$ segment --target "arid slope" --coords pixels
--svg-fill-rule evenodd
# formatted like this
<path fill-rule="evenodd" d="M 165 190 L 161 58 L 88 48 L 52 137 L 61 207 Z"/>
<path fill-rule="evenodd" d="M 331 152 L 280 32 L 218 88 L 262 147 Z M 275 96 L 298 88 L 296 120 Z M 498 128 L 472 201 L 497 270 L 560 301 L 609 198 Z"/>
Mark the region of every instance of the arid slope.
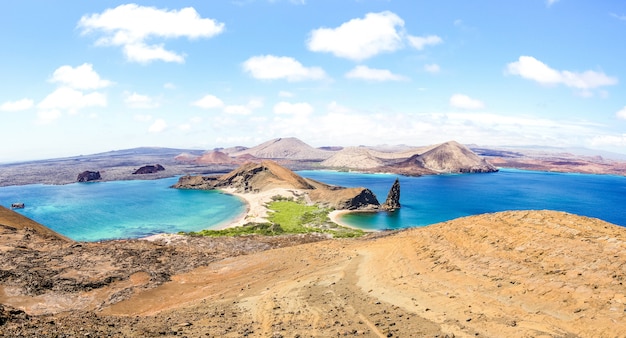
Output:
<path fill-rule="evenodd" d="M 206 262 L 196 261 L 197 267 L 171 276 L 167 281 L 155 287 L 149 276 L 134 275 L 133 286 L 115 302 L 110 293 L 96 309 L 77 302 L 62 304 L 68 312 L 25 319 L 16 315 L 0 328 L 5 334 L 23 333 L 29 335 L 66 328 L 64 333 L 123 336 L 156 336 L 175 333 L 192 337 L 205 335 L 234 337 L 247 336 L 263 337 L 332 336 L 339 334 L 356 334 L 372 337 L 389 336 L 449 336 L 464 337 L 619 336 L 626 332 L 626 288 L 623 284 L 626 276 L 626 229 L 599 220 L 553 211 L 514 211 L 468 217 L 426 227 L 391 233 L 373 234 L 361 239 L 324 241 L 261 251 L 255 250 L 244 256 L 207 256 Z M 192 242 L 172 240 L 158 244 L 163 262 L 171 261 L 173 252 L 183 253 Z M 208 247 L 213 239 L 197 239 L 195 253 Z M 163 263 L 146 260 L 145 272 Z M 71 262 L 74 254 L 68 251 L 61 262 Z M 57 290 L 46 298 L 49 302 L 63 291 Z M 46 313 L 45 303 L 36 305 L 39 313 Z M 3 297 L 3 304 L 10 306 L 12 298 Z M 19 287 L 15 281 L 11 292 L 18 292 Z M 101 248 L 111 244 L 103 243 L 93 246 Z M 48 312 L 58 312 L 59 308 L 50 308 Z M 39 257 L 51 254 L 41 251 Z M 116 241 L 119 249 L 125 245 Z"/>

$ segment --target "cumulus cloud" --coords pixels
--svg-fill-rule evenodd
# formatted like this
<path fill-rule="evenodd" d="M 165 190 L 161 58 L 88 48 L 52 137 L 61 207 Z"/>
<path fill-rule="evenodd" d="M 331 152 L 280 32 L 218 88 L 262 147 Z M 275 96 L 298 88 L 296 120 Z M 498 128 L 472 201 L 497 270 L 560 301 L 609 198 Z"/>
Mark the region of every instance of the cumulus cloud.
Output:
<path fill-rule="evenodd" d="M 409 80 L 405 77 L 400 75 L 394 74 L 390 71 L 385 69 L 374 69 L 366 66 L 360 65 L 345 74 L 346 78 L 353 79 L 358 79 L 372 81 L 400 81 Z"/>
<path fill-rule="evenodd" d="M 278 94 L 279 97 L 289 98 L 294 96 L 295 95 L 291 92 L 287 91 L 280 91 Z"/>
<path fill-rule="evenodd" d="M 314 109 L 310 104 L 305 102 L 301 103 L 278 102 L 274 107 L 273 110 L 275 114 L 280 115 L 297 115 L 304 116 L 309 115 L 313 113 Z"/>
<path fill-rule="evenodd" d="M 148 131 L 152 133 L 159 133 L 165 130 L 167 127 L 168 126 L 165 120 L 161 119 L 156 119 L 153 124 L 149 127 Z"/>
<path fill-rule="evenodd" d="M 207 109 L 213 109 L 220 108 L 224 107 L 224 102 L 220 99 L 217 97 L 213 95 L 205 95 L 205 96 L 198 100 L 192 103 L 192 105 L 200 108 Z"/>
<path fill-rule="evenodd" d="M 576 72 L 565 70 L 557 70 L 552 68 L 533 57 L 529 56 L 520 56 L 518 60 L 507 65 L 506 72 L 513 75 L 518 75 L 523 78 L 535 81 L 543 85 L 562 85 L 584 91 L 604 86 L 614 85 L 618 83 L 618 79 L 614 77 L 608 76 L 602 72 L 598 72 L 589 70 L 582 72 Z"/>
<path fill-rule="evenodd" d="M 124 101 L 130 108 L 143 109 L 147 109 L 159 107 L 161 105 L 155 99 L 151 97 L 146 95 L 142 95 L 134 92 L 130 93 L 126 92 Z"/>
<path fill-rule="evenodd" d="M 38 108 L 45 110 L 65 110 L 72 114 L 77 113 L 80 109 L 88 107 L 96 107 L 98 106 L 103 107 L 107 105 L 106 95 L 96 92 L 85 94 L 81 91 L 66 87 L 62 87 L 57 89 L 46 97 L 38 104 Z"/>
<path fill-rule="evenodd" d="M 263 101 L 256 99 L 252 99 L 245 105 L 229 105 L 225 106 L 223 110 L 225 114 L 238 115 L 252 115 L 253 111 L 262 107 L 263 107 Z"/>
<path fill-rule="evenodd" d="M 243 63 L 243 67 L 244 71 L 250 73 L 251 76 L 257 79 L 270 80 L 284 79 L 288 81 L 293 82 L 308 80 L 321 80 L 327 77 L 323 69 L 319 67 L 305 67 L 298 61 L 290 57 L 281 57 L 270 55 L 264 55 L 262 56 L 255 56 L 250 58 Z"/>
<path fill-rule="evenodd" d="M 62 66 L 56 69 L 51 77 L 50 82 L 57 83 L 63 86 L 67 86 L 75 89 L 84 90 L 89 90 L 98 89 L 110 86 L 112 82 L 108 80 L 101 79 L 100 75 L 95 71 L 93 69 L 93 64 L 85 63 L 74 68 L 74 67 L 67 65 Z"/>
<path fill-rule="evenodd" d="M 423 50 L 426 46 L 435 45 L 443 43 L 443 40 L 438 36 L 434 35 L 430 35 L 428 36 L 423 36 L 425 37 L 417 36 L 408 36 L 408 39 L 411 46 L 418 50 Z"/>
<path fill-rule="evenodd" d="M 192 7 L 183 8 L 179 10 L 158 9 L 154 7 L 147 7 L 134 4 L 125 4 L 117 7 L 108 9 L 101 13 L 92 14 L 82 16 L 78 25 L 83 35 L 94 33 L 102 36 L 95 43 L 99 46 L 118 46 L 122 48 L 127 60 L 132 62 L 147 63 L 156 60 L 167 62 L 184 62 L 184 55 L 164 48 L 164 43 L 149 44 L 150 41 L 185 37 L 189 39 L 210 38 L 223 32 L 225 25 L 212 19 L 201 18 L 198 12 Z"/>
<path fill-rule="evenodd" d="M 479 100 L 475 99 L 463 94 L 453 94 L 449 100 L 450 106 L 456 108 L 473 110 L 476 109 L 481 109 L 485 106 L 483 102 Z"/>
<path fill-rule="evenodd" d="M 616 113 L 616 117 L 620 119 L 626 119 L 626 106 L 624 107 Z"/>
<path fill-rule="evenodd" d="M 13 112 L 26 110 L 32 108 L 34 105 L 34 101 L 30 99 L 24 99 L 13 101 L 9 101 L 5 102 L 1 105 L 0 106 L 0 111 L 2 111 Z"/>
<path fill-rule="evenodd" d="M 384 52 L 392 52 L 401 48 L 403 44 L 401 31 L 404 25 L 404 21 L 400 17 L 393 13 L 388 11 L 377 13 L 367 13 L 364 18 L 356 18 L 344 23 L 338 27 L 334 28 L 321 28 L 313 30 L 307 43 L 308 49 L 315 52 L 328 52 L 340 57 L 358 61 L 363 60 Z"/>
<path fill-rule="evenodd" d="M 424 65 L 424 70 L 429 73 L 439 73 L 440 71 L 440 66 L 437 64 L 428 64 Z"/>

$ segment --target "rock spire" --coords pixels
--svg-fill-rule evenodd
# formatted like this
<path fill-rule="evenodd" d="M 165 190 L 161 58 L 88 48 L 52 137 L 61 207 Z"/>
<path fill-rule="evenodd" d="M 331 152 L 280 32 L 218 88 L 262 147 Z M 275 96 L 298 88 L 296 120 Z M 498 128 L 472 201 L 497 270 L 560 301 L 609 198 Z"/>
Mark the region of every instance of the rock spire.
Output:
<path fill-rule="evenodd" d="M 399 179 L 396 179 L 389 192 L 386 201 L 381 205 L 381 209 L 387 211 L 394 211 L 401 207 L 399 200 L 400 200 L 400 186 Z"/>

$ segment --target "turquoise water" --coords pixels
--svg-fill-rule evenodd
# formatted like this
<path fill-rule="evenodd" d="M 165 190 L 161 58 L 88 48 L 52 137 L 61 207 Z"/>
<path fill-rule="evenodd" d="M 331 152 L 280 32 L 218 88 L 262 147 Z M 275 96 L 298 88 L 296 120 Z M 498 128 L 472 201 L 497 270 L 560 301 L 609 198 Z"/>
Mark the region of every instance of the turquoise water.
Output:
<path fill-rule="evenodd" d="M 237 197 L 214 191 L 180 190 L 168 188 L 176 182 L 177 178 L 154 180 L 141 180 L 91 183 L 78 183 L 66 185 L 33 185 L 4 187 L 0 188 L 0 205 L 7 207 L 14 202 L 24 202 L 27 208 L 15 210 L 22 214 L 72 239 L 82 241 L 93 241 L 124 238 L 137 238 L 159 233 L 176 233 L 180 231 L 196 231 L 218 226 L 227 223 L 240 216 L 246 209 L 245 204 Z"/>
<path fill-rule="evenodd" d="M 402 209 L 394 213 L 357 213 L 344 216 L 343 221 L 365 229 L 394 229 L 427 225 L 464 216 L 508 210 L 541 209 L 559 210 L 602 219 L 626 227 L 626 177 L 603 175 L 566 174 L 513 170 L 503 170 L 498 173 L 412 177 L 383 174 L 363 174 L 326 171 L 299 171 L 300 175 L 332 184 L 353 187 L 363 186 L 371 189 L 382 203 L 397 176 L 400 180 Z M 56 186 L 42 185 L 0 187 L 0 204 L 7 207 L 14 202 L 24 202 L 27 206 L 19 212 L 75 240 L 88 241 L 123 238 L 136 238 L 158 233 L 175 233 L 179 231 L 196 231 L 226 224 L 245 212 L 245 205 L 236 197 L 215 191 L 178 190 L 169 188 L 178 179 L 169 179 L 86 183 Z"/>
<path fill-rule="evenodd" d="M 300 171 L 300 175 L 336 185 L 367 187 L 375 193 L 381 203 L 386 199 L 387 193 L 397 176 L 401 185 L 401 209 L 394 213 L 356 213 L 343 216 L 341 221 L 365 229 L 394 229 L 427 225 L 465 216 L 508 210 L 546 209 L 563 211 L 602 219 L 621 226 L 626 226 L 626 177 L 619 176 L 551 173 L 505 169 L 497 173 L 411 177 L 383 174 L 364 174 L 323 171 Z"/>

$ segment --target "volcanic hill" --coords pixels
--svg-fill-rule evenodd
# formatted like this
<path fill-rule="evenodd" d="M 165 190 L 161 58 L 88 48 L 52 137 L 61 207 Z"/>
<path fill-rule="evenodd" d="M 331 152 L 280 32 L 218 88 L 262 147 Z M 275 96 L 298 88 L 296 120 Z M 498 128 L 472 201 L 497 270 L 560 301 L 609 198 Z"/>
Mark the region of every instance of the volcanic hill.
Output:
<path fill-rule="evenodd" d="M 328 158 L 333 155 L 334 152 L 314 148 L 296 138 L 291 137 L 289 138 L 279 138 L 270 140 L 254 147 L 237 152 L 231 153 L 230 156 L 240 156 L 246 154 L 252 155 L 255 157 L 265 159 L 281 159 L 304 160 L 323 160 Z"/>
<path fill-rule="evenodd" d="M 182 189 L 199 189 L 206 190 L 230 188 L 239 193 L 257 193 L 279 188 L 296 190 L 306 194 L 311 203 L 316 203 L 337 209 L 360 210 L 370 210 L 377 209 L 379 205 L 377 198 L 368 188 L 347 188 L 328 185 L 324 183 L 302 177 L 273 161 L 267 160 L 260 163 L 251 162 L 242 165 L 238 168 L 220 177 L 210 176 L 186 176 L 180 177 L 178 182 L 172 187 Z"/>

